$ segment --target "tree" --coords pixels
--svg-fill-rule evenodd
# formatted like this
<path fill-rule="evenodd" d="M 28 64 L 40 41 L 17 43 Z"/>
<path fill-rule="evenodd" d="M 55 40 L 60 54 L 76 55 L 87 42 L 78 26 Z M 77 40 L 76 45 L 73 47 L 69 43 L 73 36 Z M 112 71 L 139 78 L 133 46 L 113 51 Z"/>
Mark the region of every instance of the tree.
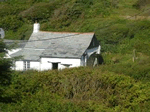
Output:
<path fill-rule="evenodd" d="M 6 45 L 3 41 L 4 40 L 0 40 L 0 101 L 1 99 L 3 94 L 6 87 L 10 84 L 11 78 L 11 71 L 10 67 L 12 66 L 12 60 L 7 58 L 4 58 L 7 52 L 7 48 L 8 49 Z"/>

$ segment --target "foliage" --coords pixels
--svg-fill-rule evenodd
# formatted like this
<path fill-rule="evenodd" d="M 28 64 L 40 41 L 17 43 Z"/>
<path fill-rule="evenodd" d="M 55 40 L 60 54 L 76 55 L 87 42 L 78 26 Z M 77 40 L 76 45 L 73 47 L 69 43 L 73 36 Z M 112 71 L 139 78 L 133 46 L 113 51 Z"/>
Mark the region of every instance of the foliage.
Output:
<path fill-rule="evenodd" d="M 56 4 L 44 3 L 38 3 L 28 9 L 24 11 L 19 14 L 22 18 L 25 18 L 29 20 L 35 20 L 36 19 L 41 20 L 46 19 L 50 17 L 51 17 L 51 13 L 52 13 L 54 9 L 54 5 Z"/>
<path fill-rule="evenodd" d="M 0 102 L 2 100 L 2 96 L 4 93 L 4 91 L 6 88 L 10 83 L 11 77 L 10 70 L 11 64 L 11 60 L 9 59 L 3 58 L 5 55 L 7 51 L 6 52 L 7 49 L 5 48 L 7 48 L 5 44 L 4 44 L 2 40 L 0 40 Z"/>
<path fill-rule="evenodd" d="M 133 6 L 137 8 L 138 9 L 139 9 L 150 3 L 150 1 L 148 0 L 137 0 L 137 1 Z"/>
<path fill-rule="evenodd" d="M 42 72 L 32 71 L 28 71 L 20 75 L 20 72 L 16 72 L 14 75 L 13 81 L 10 87 L 6 93 L 9 97 L 11 96 L 14 102 L 18 102 L 19 103 L 8 104 L 9 108 L 5 108 L 5 106 L 3 106 L 2 110 L 7 111 L 36 111 L 34 110 L 41 111 L 56 111 L 60 110 L 64 111 L 95 111 L 99 110 L 104 111 L 135 111 L 136 109 L 135 107 L 138 105 L 144 105 L 148 100 L 149 102 L 149 97 L 150 91 L 148 91 L 149 85 L 138 82 L 132 78 L 128 76 L 123 75 L 115 74 L 111 72 L 102 72 L 99 67 L 97 68 L 89 68 L 79 67 L 81 68 L 67 69 L 60 71 L 48 71 Z M 141 110 L 145 108 L 142 106 L 138 108 Z"/>
<path fill-rule="evenodd" d="M 5 17 L 1 19 L 0 27 L 1 26 L 3 26 L 4 30 L 8 31 L 7 30 L 9 29 L 14 31 L 15 32 L 16 32 L 18 28 L 22 26 L 23 22 L 24 21 L 20 20 L 22 19 L 16 16 L 5 16 Z"/>
<path fill-rule="evenodd" d="M 95 68 L 82 68 L 67 69 L 60 71 L 49 71 L 39 72 L 35 71 L 19 72 L 14 71 L 7 75 L 3 71 L 1 76 L 6 76 L 0 87 L 2 97 L 5 98 L 5 103 L 0 101 L 0 106 L 4 112 L 12 112 L 19 111 L 23 112 L 32 111 L 48 111 L 53 112 L 57 111 L 67 112 L 65 111 L 84 112 L 96 111 L 109 112 L 115 111 L 118 112 L 126 112 L 133 111 L 146 112 L 150 110 L 149 103 L 150 105 L 150 93 L 149 89 L 150 85 L 149 81 L 150 79 L 150 63 L 150 49 L 149 39 L 150 21 L 145 19 L 138 20 L 127 16 L 133 16 L 149 3 L 147 0 L 131 0 L 124 2 L 124 0 L 69 0 L 8 0 L 0 3 L 0 27 L 4 28 L 6 32 L 6 39 L 28 39 L 32 32 L 32 26 L 36 19 L 41 23 L 41 30 L 52 31 L 61 31 L 84 32 L 95 32 L 96 36 L 100 42 L 101 46 L 101 54 L 104 60 L 104 62 L 102 66 Z M 3 59 L 0 62 L 1 69 L 4 68 L 9 71 L 10 64 L 9 60 Z M 4 44 L 1 43 L 3 55 L 5 54 Z M 10 84 L 9 88 L 5 86 Z M 9 80 L 11 75 L 12 81 Z M 7 91 L 1 91 L 5 89 Z"/>
<path fill-rule="evenodd" d="M 35 20 L 37 20 L 41 23 L 42 27 L 41 28 L 42 30 L 63 31 L 75 31 L 76 29 L 69 28 L 73 25 L 74 26 L 76 26 L 76 21 L 83 21 L 88 22 L 84 19 L 87 19 L 99 16 L 103 18 L 110 16 L 113 11 L 113 7 L 114 9 L 116 8 L 115 3 L 116 5 L 120 2 L 116 2 L 111 0 L 101 0 L 100 2 L 97 0 L 72 0 L 70 1 L 62 0 L 20 0 L 22 1 L 17 0 L 11 0 L 4 2 L 0 2 L 0 9 L 3 9 L 0 13 L 0 17 L 1 21 L 0 22 L 0 26 L 6 30 L 4 31 L 12 32 L 11 35 L 12 37 L 9 36 L 9 33 L 6 33 L 6 38 L 13 39 L 22 39 L 24 32 L 22 28 L 22 26 L 26 25 L 27 24 L 32 25 Z M 92 30 L 87 30 L 81 27 L 80 26 L 79 31 L 86 30 L 86 32 Z M 30 35 L 25 35 L 24 39 L 28 39 Z M 17 31 L 21 36 L 16 34 Z M 30 30 L 29 28 L 27 32 L 31 31 Z M 88 26 L 88 24 L 85 25 Z"/>

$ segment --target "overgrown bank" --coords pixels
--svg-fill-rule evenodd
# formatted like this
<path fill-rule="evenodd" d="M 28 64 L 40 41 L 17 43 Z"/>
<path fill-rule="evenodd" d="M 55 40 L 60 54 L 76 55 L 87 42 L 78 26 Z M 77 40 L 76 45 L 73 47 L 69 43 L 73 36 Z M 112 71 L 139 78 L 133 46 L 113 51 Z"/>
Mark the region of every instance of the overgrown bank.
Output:
<path fill-rule="evenodd" d="M 6 92 L 6 97 L 12 98 L 12 103 L 2 104 L 1 102 L 2 111 L 11 112 L 15 112 L 16 110 L 20 112 L 26 112 L 24 111 L 32 112 L 30 111 L 56 112 L 61 110 L 62 112 L 73 111 L 81 112 L 86 111 L 84 112 L 95 111 L 103 111 L 110 112 L 114 111 L 118 112 L 125 111 L 147 111 L 149 110 L 148 106 L 148 102 L 150 98 L 149 84 L 144 84 L 128 76 L 121 74 L 116 74 L 112 72 L 103 72 L 99 69 L 102 67 L 92 68 L 85 68 L 81 67 L 79 68 L 67 69 L 60 71 L 47 71 L 43 72 L 29 71 L 20 75 L 20 73 L 15 73 L 13 81 L 10 87 Z"/>

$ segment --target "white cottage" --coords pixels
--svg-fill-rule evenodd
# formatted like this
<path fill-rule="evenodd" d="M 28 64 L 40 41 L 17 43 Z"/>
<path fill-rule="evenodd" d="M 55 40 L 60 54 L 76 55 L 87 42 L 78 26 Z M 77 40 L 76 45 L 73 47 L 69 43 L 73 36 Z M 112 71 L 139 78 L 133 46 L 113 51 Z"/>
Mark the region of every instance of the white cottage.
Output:
<path fill-rule="evenodd" d="M 43 70 L 54 69 L 60 69 L 69 68 L 73 67 L 86 66 L 88 61 L 93 54 L 100 54 L 100 48 L 99 42 L 98 42 L 94 33 L 80 33 L 60 32 L 50 32 L 40 31 L 40 25 L 37 23 L 34 24 L 33 32 L 31 36 L 26 44 L 23 49 L 20 50 L 10 55 L 12 57 L 21 56 L 19 55 L 23 56 L 23 59 L 15 61 L 15 65 L 14 69 L 23 71 L 21 70 L 33 69 L 43 71 Z M 95 56 L 93 63 L 93 65 L 97 64 L 97 59 Z"/>

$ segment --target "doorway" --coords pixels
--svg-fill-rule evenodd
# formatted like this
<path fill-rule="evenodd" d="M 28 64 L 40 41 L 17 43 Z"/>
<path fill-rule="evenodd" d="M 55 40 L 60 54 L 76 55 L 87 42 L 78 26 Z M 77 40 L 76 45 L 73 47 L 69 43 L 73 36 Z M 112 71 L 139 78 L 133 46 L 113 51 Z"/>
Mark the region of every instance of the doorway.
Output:
<path fill-rule="evenodd" d="M 54 69 L 58 69 L 58 63 L 52 63 L 52 67 L 53 71 Z"/>

